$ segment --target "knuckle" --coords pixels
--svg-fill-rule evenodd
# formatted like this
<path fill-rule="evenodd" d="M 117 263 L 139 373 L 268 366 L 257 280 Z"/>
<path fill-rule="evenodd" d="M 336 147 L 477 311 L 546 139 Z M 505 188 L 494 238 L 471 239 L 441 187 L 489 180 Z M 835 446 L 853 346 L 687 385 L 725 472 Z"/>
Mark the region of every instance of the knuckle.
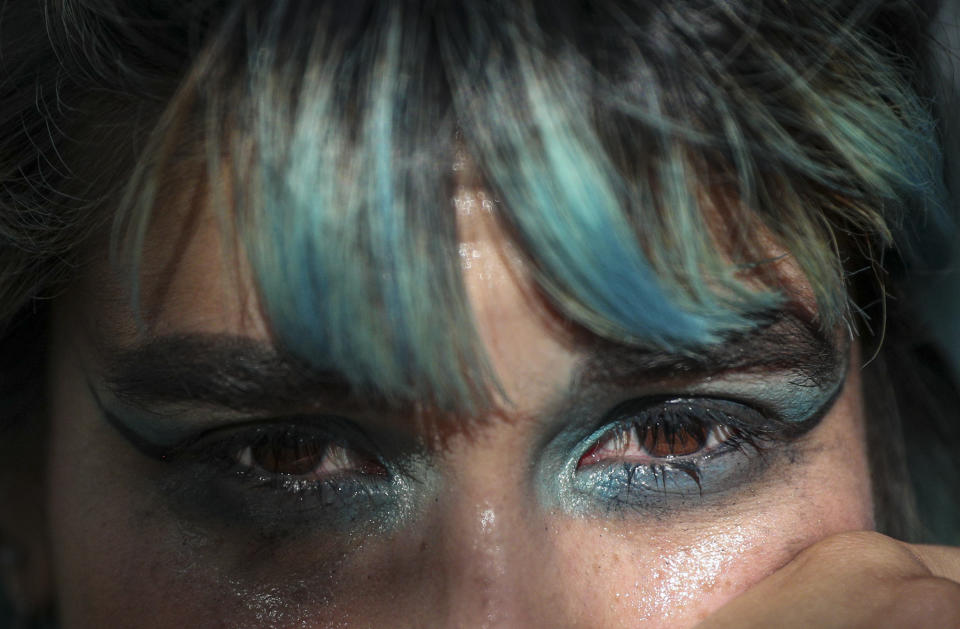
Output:
<path fill-rule="evenodd" d="M 907 545 L 879 533 L 871 531 L 854 531 L 832 535 L 812 545 L 800 553 L 797 558 L 801 568 L 808 567 L 820 570 L 830 567 L 837 571 L 869 574 L 877 579 L 928 576 L 931 572 L 910 549 Z"/>

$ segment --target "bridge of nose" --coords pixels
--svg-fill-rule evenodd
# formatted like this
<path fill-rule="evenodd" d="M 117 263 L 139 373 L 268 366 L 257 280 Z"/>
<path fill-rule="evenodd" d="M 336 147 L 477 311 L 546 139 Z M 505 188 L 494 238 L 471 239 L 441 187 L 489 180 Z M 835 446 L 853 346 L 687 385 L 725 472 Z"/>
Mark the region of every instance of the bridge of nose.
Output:
<path fill-rule="evenodd" d="M 497 421 L 483 426 L 469 436 L 452 441 L 443 453 L 444 484 L 429 517 L 427 544 L 433 547 L 427 559 L 441 575 L 439 598 L 449 627 L 538 627 L 549 615 L 543 601 L 552 598 L 550 584 L 555 580 L 544 575 L 556 571 L 550 524 L 551 516 L 537 501 L 532 479 L 528 430 L 514 422 Z"/>

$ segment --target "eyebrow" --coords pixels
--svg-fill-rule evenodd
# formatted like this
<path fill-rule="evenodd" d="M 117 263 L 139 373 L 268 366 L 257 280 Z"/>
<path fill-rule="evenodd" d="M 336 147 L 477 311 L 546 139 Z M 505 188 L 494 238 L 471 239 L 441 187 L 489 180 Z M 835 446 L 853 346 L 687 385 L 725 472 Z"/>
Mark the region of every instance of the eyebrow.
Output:
<path fill-rule="evenodd" d="M 213 405 L 237 411 L 273 411 L 279 408 L 313 405 L 341 409 L 388 410 L 401 415 L 418 406 L 417 400 L 398 400 L 384 392 L 356 389 L 343 374 L 331 369 L 319 369 L 266 341 L 228 334 L 183 334 L 158 337 L 135 347 L 103 349 L 104 383 L 115 397 L 142 406 L 194 404 Z M 704 376 L 734 370 L 794 371 L 798 379 L 817 387 L 840 368 L 839 347 L 811 322 L 789 311 L 780 311 L 758 323 L 758 328 L 733 336 L 717 344 L 681 353 L 600 341 L 591 342 L 575 366 L 566 397 L 576 397 L 584 390 L 599 386 L 635 384 L 639 379 L 662 380 L 667 378 Z"/>
<path fill-rule="evenodd" d="M 829 337 L 810 319 L 790 309 L 773 311 L 757 318 L 756 328 L 730 336 L 721 342 L 681 353 L 645 350 L 598 340 L 578 363 L 574 374 L 575 389 L 597 384 L 635 382 L 638 376 L 656 379 L 703 376 L 732 371 L 794 372 L 796 382 L 819 388 L 835 377 L 844 364 L 837 341 Z"/>
<path fill-rule="evenodd" d="M 319 369 L 290 353 L 277 349 L 272 343 L 238 335 L 207 333 L 165 335 L 131 348 L 101 350 L 105 385 L 116 398 L 142 404 L 172 404 L 195 403 L 219 406 L 238 411 L 267 410 L 285 406 L 319 403 L 340 407 L 354 404 L 357 393 L 346 378 L 335 370 Z M 377 406 L 387 404 L 373 393 L 364 406 Z"/>

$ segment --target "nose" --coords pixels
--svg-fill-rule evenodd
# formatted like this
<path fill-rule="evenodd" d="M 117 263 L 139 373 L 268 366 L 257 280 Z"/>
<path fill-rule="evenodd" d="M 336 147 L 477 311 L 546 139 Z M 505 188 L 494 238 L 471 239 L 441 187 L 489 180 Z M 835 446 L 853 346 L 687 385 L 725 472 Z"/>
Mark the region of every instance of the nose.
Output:
<path fill-rule="evenodd" d="M 526 551 L 519 539 L 521 532 L 509 521 L 508 510 L 489 502 L 481 502 L 468 508 L 453 521 L 460 520 L 449 529 L 444 541 L 448 564 L 445 569 L 449 576 L 446 581 L 449 585 L 446 594 L 449 627 L 514 627 L 531 626 L 527 607 L 529 600 L 523 591 L 524 571 L 521 567 Z"/>
<path fill-rule="evenodd" d="M 442 580 L 439 591 L 446 627 L 520 628 L 568 626 L 566 622 L 553 622 L 550 602 L 554 597 L 553 559 L 546 520 L 522 482 L 509 482 L 501 469 L 495 478 L 460 476 L 448 491 L 443 492 L 435 524 L 437 574 Z"/>

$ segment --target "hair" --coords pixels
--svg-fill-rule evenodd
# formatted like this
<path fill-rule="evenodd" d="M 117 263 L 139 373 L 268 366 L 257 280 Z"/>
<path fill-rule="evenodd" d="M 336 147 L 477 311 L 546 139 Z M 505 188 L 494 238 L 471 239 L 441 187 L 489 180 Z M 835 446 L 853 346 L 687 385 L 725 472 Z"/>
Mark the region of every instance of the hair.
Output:
<path fill-rule="evenodd" d="M 770 265 L 755 235 L 766 232 L 793 257 L 812 286 L 824 330 L 856 329 L 898 356 L 943 355 L 918 324 L 925 315 L 911 303 L 910 278 L 942 267 L 952 229 L 931 76 L 929 26 L 937 7 L 904 0 L 811 2 L 688 0 L 665 3 L 643 0 L 446 2 L 435 0 L 324 2 L 49 0 L 37 3 L 2 3 L 0 23 L 0 410 L 11 419 L 39 403 L 47 303 L 76 273 L 90 244 L 110 231 L 135 295 L 140 246 L 168 191 L 184 184 L 176 175 L 192 168 L 210 182 L 221 217 L 247 253 L 272 331 L 280 342 L 319 369 L 334 368 L 358 389 L 471 414 L 485 407 L 497 383 L 476 335 L 460 272 L 454 193 L 459 155 L 469 155 L 514 243 L 552 307 L 582 329 L 601 338 L 682 352 L 751 327 L 786 297 L 774 277 L 748 288 L 743 276 Z M 882 527 L 901 533 L 911 499 L 893 400 L 871 417 L 870 448 Z M 957 392 L 945 368 L 931 376 L 943 422 L 925 424 L 911 416 L 911 436 L 946 429 L 947 449 L 959 443 L 956 412 L 945 413 Z M 901 407 L 921 391 L 883 371 L 906 363 L 880 356 L 866 380 L 879 390 L 897 381 Z M 955 488 L 955 477 L 947 476 L 927 487 Z"/>

